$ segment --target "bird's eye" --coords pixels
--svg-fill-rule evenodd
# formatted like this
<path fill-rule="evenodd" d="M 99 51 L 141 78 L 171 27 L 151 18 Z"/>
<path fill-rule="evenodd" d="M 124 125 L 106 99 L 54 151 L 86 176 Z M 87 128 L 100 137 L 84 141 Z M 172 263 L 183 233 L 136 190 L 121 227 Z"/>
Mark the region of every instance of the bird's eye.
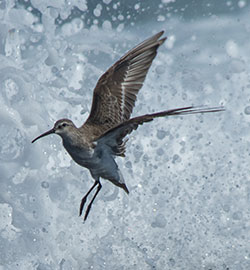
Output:
<path fill-rule="evenodd" d="M 62 124 L 63 128 L 64 127 L 68 125 L 65 123 Z"/>

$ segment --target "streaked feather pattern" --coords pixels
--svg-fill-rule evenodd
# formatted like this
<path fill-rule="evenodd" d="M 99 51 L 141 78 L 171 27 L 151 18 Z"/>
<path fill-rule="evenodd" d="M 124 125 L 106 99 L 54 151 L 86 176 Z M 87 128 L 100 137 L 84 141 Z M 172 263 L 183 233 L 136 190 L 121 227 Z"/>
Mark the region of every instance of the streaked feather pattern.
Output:
<path fill-rule="evenodd" d="M 163 31 L 162 31 L 143 42 L 128 52 L 102 75 L 97 84 L 94 90 L 91 112 L 88 119 L 82 127 L 82 129 L 95 128 L 98 135 L 100 136 L 109 129 L 129 119 L 134 108 L 137 95 L 142 86 L 149 68 L 150 68 L 151 64 L 157 53 L 158 48 L 167 38 L 158 39 L 163 35 Z"/>

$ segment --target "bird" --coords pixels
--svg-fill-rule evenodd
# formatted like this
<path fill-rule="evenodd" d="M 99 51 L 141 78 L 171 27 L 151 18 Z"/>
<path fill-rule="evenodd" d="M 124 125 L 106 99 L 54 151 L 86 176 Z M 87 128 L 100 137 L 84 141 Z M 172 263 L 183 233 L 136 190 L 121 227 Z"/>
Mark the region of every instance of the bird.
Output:
<path fill-rule="evenodd" d="M 100 178 L 110 181 L 116 186 L 122 189 L 129 195 L 129 192 L 122 174 L 115 160 L 117 156 L 124 157 L 126 148 L 127 136 L 139 126 L 156 118 L 163 117 L 203 113 L 219 112 L 224 110 L 223 106 L 209 108 L 202 106 L 191 106 L 172 109 L 131 118 L 131 116 L 137 97 L 137 95 L 142 86 L 151 65 L 157 54 L 158 49 L 165 41 L 168 37 L 162 37 L 164 30 L 147 39 L 129 51 L 123 56 L 100 77 L 93 92 L 92 104 L 89 116 L 83 125 L 78 128 L 70 119 L 61 119 L 55 122 L 53 128 L 37 137 L 31 142 L 33 143 L 41 138 L 51 134 L 56 134 L 61 137 L 63 146 L 74 161 L 81 166 L 87 168 L 95 182 L 83 197 L 80 204 L 79 216 L 81 216 L 88 197 L 96 186 L 97 187 L 95 192 L 86 209 L 84 217 L 84 221 L 87 219 L 93 203 L 102 187 Z"/>

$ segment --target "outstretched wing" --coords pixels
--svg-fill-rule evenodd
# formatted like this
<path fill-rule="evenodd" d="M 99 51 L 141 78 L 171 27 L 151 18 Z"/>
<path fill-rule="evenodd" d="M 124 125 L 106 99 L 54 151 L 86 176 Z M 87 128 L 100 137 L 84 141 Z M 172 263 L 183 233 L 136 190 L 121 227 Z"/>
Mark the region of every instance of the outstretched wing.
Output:
<path fill-rule="evenodd" d="M 109 147 L 113 155 L 121 156 L 125 156 L 125 145 L 126 141 L 123 141 L 124 137 L 132 132 L 132 131 L 137 129 L 139 125 L 142 125 L 143 123 L 152 121 L 155 118 L 167 116 L 182 115 L 202 113 L 207 113 L 225 111 L 224 107 L 215 107 L 211 108 L 197 107 L 189 106 L 191 107 L 186 107 L 169 110 L 164 111 L 152 114 L 148 114 L 141 116 L 133 118 L 124 122 L 109 130 L 96 140 L 96 144 L 97 143 L 96 147 L 100 147 L 104 144 Z"/>
<path fill-rule="evenodd" d="M 96 133 L 102 134 L 111 128 L 129 119 L 136 101 L 136 95 L 142 86 L 148 71 L 157 53 L 158 47 L 167 39 L 165 38 L 159 39 L 164 32 L 162 31 L 143 42 L 128 52 L 118 61 L 111 67 L 110 67 L 106 73 L 101 76 L 94 90 L 91 112 L 87 120 L 84 125 L 84 128 L 88 129 L 91 125 L 92 130 L 95 129 Z"/>

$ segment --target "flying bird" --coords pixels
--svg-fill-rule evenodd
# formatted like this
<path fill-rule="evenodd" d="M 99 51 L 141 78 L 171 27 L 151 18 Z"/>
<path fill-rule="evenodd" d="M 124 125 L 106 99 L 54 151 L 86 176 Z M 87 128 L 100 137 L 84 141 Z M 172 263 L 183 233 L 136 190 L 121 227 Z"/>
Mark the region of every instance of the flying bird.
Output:
<path fill-rule="evenodd" d="M 81 166 L 86 167 L 89 171 L 95 182 L 81 201 L 79 215 L 82 215 L 83 209 L 89 195 L 97 185 L 96 190 L 85 212 L 84 221 L 86 220 L 95 199 L 102 187 L 100 180 L 102 178 L 110 181 L 115 185 L 123 189 L 128 195 L 129 191 L 121 172 L 115 160 L 116 156 L 125 157 L 125 145 L 128 138 L 124 138 L 141 124 L 152 121 L 155 118 L 169 116 L 203 113 L 207 113 L 223 111 L 224 107 L 214 107 L 210 108 L 189 106 L 143 115 L 138 117 L 130 118 L 132 112 L 135 105 L 137 95 L 142 86 L 149 69 L 157 53 L 158 48 L 164 43 L 166 37 L 160 38 L 165 31 L 161 31 L 141 43 L 129 51 L 112 66 L 100 77 L 94 90 L 91 110 L 86 122 L 78 129 L 70 119 L 61 119 L 57 121 L 52 129 L 42 134 L 33 140 L 32 143 L 45 136 L 52 134 L 56 134 L 60 136 L 64 147 L 75 162 Z"/>

